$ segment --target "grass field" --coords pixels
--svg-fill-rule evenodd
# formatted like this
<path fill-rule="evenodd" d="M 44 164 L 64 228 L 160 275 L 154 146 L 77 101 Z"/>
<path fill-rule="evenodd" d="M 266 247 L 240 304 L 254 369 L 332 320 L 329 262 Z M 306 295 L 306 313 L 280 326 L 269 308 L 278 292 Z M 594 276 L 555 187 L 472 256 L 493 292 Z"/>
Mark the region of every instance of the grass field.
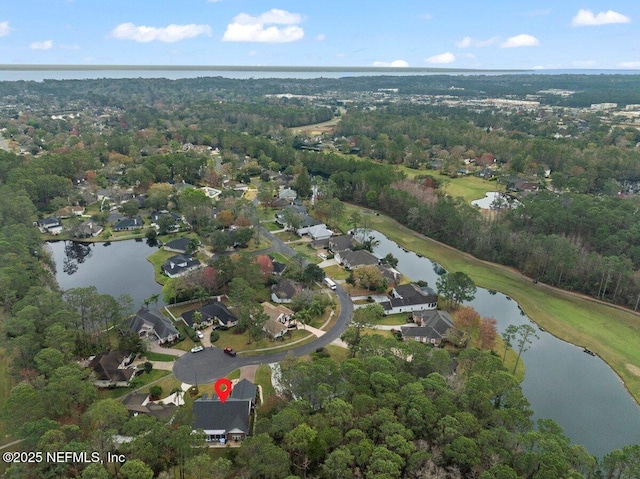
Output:
<path fill-rule="evenodd" d="M 494 181 L 490 181 L 474 176 L 463 176 L 455 178 L 450 178 L 446 176 L 440 175 L 438 171 L 430 170 L 417 170 L 401 166 L 397 167 L 406 174 L 410 178 L 425 175 L 433 176 L 436 180 L 442 182 L 441 189 L 447 194 L 455 198 L 460 197 L 464 198 L 468 202 L 485 197 L 485 193 L 492 191 L 505 192 L 505 186 Z"/>
<path fill-rule="evenodd" d="M 477 285 L 504 293 L 518 302 L 526 314 L 539 325 L 559 338 L 594 351 L 608 363 L 621 378 L 634 398 L 640 402 L 640 347 L 640 315 L 628 310 L 597 301 L 587 297 L 556 289 L 540 283 L 536 284 L 514 269 L 486 262 L 418 234 L 401 225 L 389 217 L 373 215 L 358 207 L 347 205 L 345 219 L 354 209 L 368 216 L 372 227 L 404 247 L 436 261 L 449 271 L 462 271 L 469 275 Z"/>
<path fill-rule="evenodd" d="M 177 357 L 177 356 L 166 354 L 151 352 L 146 352 L 144 355 L 148 361 L 170 362 L 174 361 Z"/>
<path fill-rule="evenodd" d="M 332 265 L 334 266 L 329 266 L 323 269 L 326 275 L 327 276 L 335 280 L 345 280 L 349 277 L 349 273 L 342 267 L 338 265 Z"/>
<path fill-rule="evenodd" d="M 168 280 L 169 278 L 163 274 L 161 268 L 164 263 L 171 257 L 176 255 L 178 253 L 162 250 L 164 249 L 159 249 L 147 257 L 148 261 L 153 264 L 154 268 L 155 281 L 160 284 L 164 285 Z"/>
<path fill-rule="evenodd" d="M 260 365 L 256 371 L 255 380 L 256 385 L 260 385 L 262 387 L 263 397 L 266 400 L 270 396 L 275 395 L 275 390 L 272 384 L 271 377 L 271 370 L 270 366 L 265 364 L 266 365 Z"/>
<path fill-rule="evenodd" d="M 290 128 L 289 131 L 296 135 L 305 134 L 303 135 L 314 136 L 320 135 L 324 133 L 330 133 L 334 131 L 336 126 L 339 122 L 341 118 L 337 117 L 325 122 L 309 125 L 298 127 Z"/>

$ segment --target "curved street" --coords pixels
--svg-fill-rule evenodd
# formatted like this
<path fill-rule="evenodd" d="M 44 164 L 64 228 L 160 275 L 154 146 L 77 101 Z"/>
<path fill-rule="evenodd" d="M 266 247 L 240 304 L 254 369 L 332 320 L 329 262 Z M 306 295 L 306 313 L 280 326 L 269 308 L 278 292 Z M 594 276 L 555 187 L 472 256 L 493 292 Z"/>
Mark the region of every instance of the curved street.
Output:
<path fill-rule="evenodd" d="M 234 370 L 249 365 L 256 365 L 272 363 L 281 361 L 289 354 L 298 357 L 307 355 L 319 348 L 326 346 L 339 337 L 346 328 L 351 317 L 353 308 L 349 295 L 343 288 L 339 287 L 335 290 L 340 302 L 340 312 L 336 324 L 323 335 L 311 342 L 289 350 L 269 354 L 244 357 L 240 355 L 233 357 L 226 355 L 220 347 L 209 347 L 198 353 L 187 353 L 175 361 L 173 369 L 173 373 L 178 380 L 191 385 L 200 384 L 207 384 L 227 375 Z"/>
<path fill-rule="evenodd" d="M 335 292 L 340 302 L 340 313 L 334 326 L 324 334 L 311 342 L 289 350 L 268 354 L 243 357 L 241 354 L 235 357 L 226 355 L 221 348 L 211 346 L 198 353 L 187 353 L 176 360 L 173 369 L 173 373 L 176 378 L 184 383 L 193 385 L 198 384 L 207 384 L 227 375 L 234 370 L 249 365 L 256 365 L 272 363 L 282 361 L 288 354 L 298 357 L 307 355 L 319 348 L 326 346 L 339 337 L 345 330 L 352 315 L 353 307 L 350 297 L 344 289 L 338 286 Z M 289 256 L 293 256 L 295 251 L 261 226 L 261 233 L 272 241 L 274 250 Z"/>

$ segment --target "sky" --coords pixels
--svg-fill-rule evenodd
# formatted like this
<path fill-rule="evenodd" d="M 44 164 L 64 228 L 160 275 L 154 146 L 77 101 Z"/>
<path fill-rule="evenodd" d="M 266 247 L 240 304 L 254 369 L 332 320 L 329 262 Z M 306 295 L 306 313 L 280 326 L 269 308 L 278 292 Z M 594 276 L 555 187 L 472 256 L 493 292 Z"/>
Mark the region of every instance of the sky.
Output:
<path fill-rule="evenodd" d="M 474 0 L 324 0 L 320 1 L 282 0 L 0 0 L 0 64 L 147 65 L 356 66 L 461 68 L 474 69 L 640 69 L 640 2 L 636 0 L 607 1 L 587 0 L 494 0 L 490 2 Z"/>

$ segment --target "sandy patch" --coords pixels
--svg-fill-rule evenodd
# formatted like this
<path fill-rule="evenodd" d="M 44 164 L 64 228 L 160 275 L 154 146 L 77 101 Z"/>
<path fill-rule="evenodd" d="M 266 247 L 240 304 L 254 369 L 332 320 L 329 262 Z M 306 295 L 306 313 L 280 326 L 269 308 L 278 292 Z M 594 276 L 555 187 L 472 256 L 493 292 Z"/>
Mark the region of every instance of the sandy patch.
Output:
<path fill-rule="evenodd" d="M 252 382 L 255 382 L 255 375 L 258 368 L 258 365 L 252 365 L 248 366 L 245 366 L 240 368 L 240 379 L 246 379 Z"/>
<path fill-rule="evenodd" d="M 640 377 L 640 367 L 630 364 L 626 364 L 627 369 L 633 374 L 636 376 Z"/>

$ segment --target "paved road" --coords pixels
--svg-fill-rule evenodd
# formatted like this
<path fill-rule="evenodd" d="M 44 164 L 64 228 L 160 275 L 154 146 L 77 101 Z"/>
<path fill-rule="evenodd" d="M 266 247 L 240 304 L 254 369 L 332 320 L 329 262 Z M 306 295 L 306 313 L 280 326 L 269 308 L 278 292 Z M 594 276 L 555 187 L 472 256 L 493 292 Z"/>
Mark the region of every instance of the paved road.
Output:
<path fill-rule="evenodd" d="M 249 365 L 256 365 L 279 362 L 289 354 L 298 357 L 307 355 L 319 348 L 328 345 L 342 334 L 346 328 L 353 311 L 352 304 L 349 296 L 343 288 L 339 287 L 335 291 L 340 301 L 341 309 L 336 324 L 322 336 L 311 342 L 290 350 L 259 356 L 241 356 L 231 357 L 223 353 L 222 348 L 214 347 L 207 348 L 199 353 L 189 353 L 184 355 L 175 362 L 173 369 L 173 373 L 178 380 L 190 384 L 204 384 L 213 382 L 218 379 L 225 376 L 234 370 Z"/>
<path fill-rule="evenodd" d="M 329 345 L 334 340 L 339 338 L 346 328 L 353 311 L 353 305 L 347 292 L 342 287 L 338 286 L 335 292 L 340 302 L 340 313 L 335 325 L 322 336 L 311 342 L 290 350 L 259 356 L 241 356 L 231 357 L 223 353 L 222 348 L 212 346 L 198 353 L 188 353 L 179 358 L 174 364 L 173 373 L 178 380 L 190 384 L 204 384 L 212 382 L 243 366 L 273 363 L 281 361 L 289 354 L 298 357 L 307 355 L 319 348 Z M 288 256 L 293 256 L 295 251 L 265 229 L 261 228 L 263 234 L 273 242 L 272 249 Z"/>

